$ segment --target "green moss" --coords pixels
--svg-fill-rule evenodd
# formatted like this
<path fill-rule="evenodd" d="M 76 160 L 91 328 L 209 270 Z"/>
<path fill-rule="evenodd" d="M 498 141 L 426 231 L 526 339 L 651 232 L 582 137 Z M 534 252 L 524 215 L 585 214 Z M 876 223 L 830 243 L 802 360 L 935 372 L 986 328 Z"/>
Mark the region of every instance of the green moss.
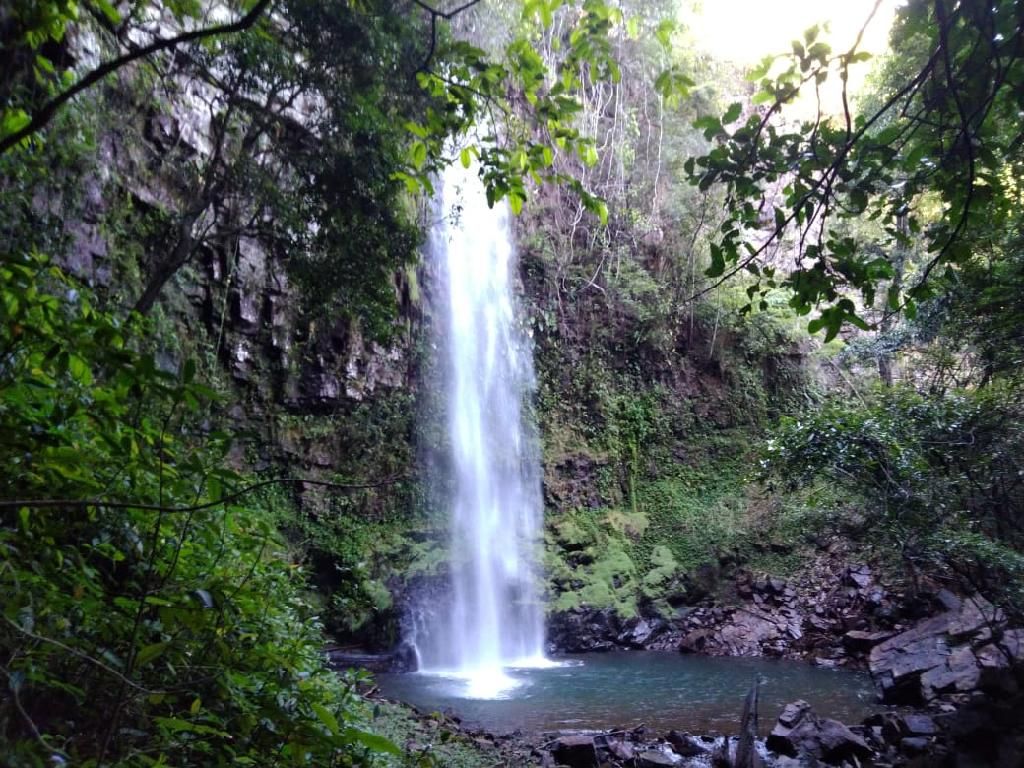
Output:
<path fill-rule="evenodd" d="M 548 571 L 553 582 L 558 585 L 556 598 L 548 605 L 551 610 L 560 611 L 583 607 L 599 609 L 613 608 L 623 617 L 636 615 L 638 587 L 637 568 L 628 551 L 628 543 L 601 530 L 584 550 L 574 556 L 574 565 L 557 555 L 548 558 Z"/>
<path fill-rule="evenodd" d="M 650 525 L 650 521 L 646 513 L 640 509 L 629 509 L 625 510 L 616 508 L 609 510 L 605 517 L 605 522 L 610 530 L 629 539 L 637 539 L 643 536 Z"/>
<path fill-rule="evenodd" d="M 818 534 L 830 526 L 829 510 L 840 502 L 824 487 L 789 496 L 765 492 L 747 472 L 754 462 L 750 445 L 757 439 L 755 432 L 735 431 L 713 433 L 688 445 L 691 464 L 669 463 L 659 475 L 634 477 L 634 490 L 629 501 L 596 509 L 575 509 L 549 516 L 546 562 L 554 611 L 586 606 L 617 609 L 625 616 L 634 615 L 639 599 L 667 612 L 667 598 L 678 591 L 680 578 L 707 563 L 716 564 L 725 554 L 760 572 L 787 577 L 802 565 Z"/>
<path fill-rule="evenodd" d="M 653 567 L 643 576 L 642 584 L 645 594 L 652 596 L 658 596 L 664 588 L 676 575 L 679 569 L 679 565 L 669 547 L 660 543 L 653 550 L 651 560 Z"/>

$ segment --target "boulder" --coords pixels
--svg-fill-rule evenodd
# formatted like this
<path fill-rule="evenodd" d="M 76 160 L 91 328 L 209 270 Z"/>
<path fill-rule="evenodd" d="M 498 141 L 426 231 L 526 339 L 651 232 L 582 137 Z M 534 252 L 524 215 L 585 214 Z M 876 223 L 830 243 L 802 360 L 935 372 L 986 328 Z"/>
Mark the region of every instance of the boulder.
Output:
<path fill-rule="evenodd" d="M 589 609 L 582 608 L 554 613 L 550 618 L 548 628 L 549 648 L 554 652 L 580 653 L 584 652 L 613 650 L 616 646 L 616 639 L 621 631 L 616 615 L 612 609 Z"/>
<path fill-rule="evenodd" d="M 978 595 L 961 600 L 949 593 L 941 594 L 937 599 L 948 609 L 942 613 L 922 621 L 910 629 L 879 642 L 870 650 L 869 669 L 880 687 L 883 701 L 887 703 L 917 704 L 926 702 L 945 692 L 967 692 L 977 688 L 981 674 L 977 656 L 971 644 L 989 639 L 1004 620 L 1001 612 Z"/>
<path fill-rule="evenodd" d="M 868 588 L 872 580 L 872 574 L 870 568 L 866 565 L 851 566 L 847 572 L 847 582 L 853 586 L 862 589 Z"/>
<path fill-rule="evenodd" d="M 897 746 L 907 737 L 929 737 L 936 736 L 939 732 L 939 728 L 934 719 L 927 715 L 921 714 L 913 714 L 901 715 L 884 715 L 881 730 L 881 735 L 886 742 Z"/>
<path fill-rule="evenodd" d="M 709 750 L 702 745 L 691 735 L 674 730 L 672 730 L 666 735 L 666 740 L 671 746 L 674 752 L 681 757 L 694 757 L 705 753 Z"/>
<path fill-rule="evenodd" d="M 846 650 L 852 653 L 867 653 L 877 645 L 893 636 L 894 632 L 888 632 L 884 631 L 874 632 L 858 630 L 851 630 L 843 635 L 843 644 Z"/>
<path fill-rule="evenodd" d="M 838 764 L 851 759 L 864 759 L 872 756 L 872 751 L 863 739 L 840 722 L 816 717 L 806 701 L 797 701 L 786 706 L 766 742 L 767 749 L 791 757 L 806 756 L 832 764 Z"/>
<path fill-rule="evenodd" d="M 974 651 L 968 646 L 962 646 L 955 649 L 940 663 L 920 675 L 920 695 L 925 702 L 942 693 L 959 692 L 967 692 L 976 688 L 980 679 L 980 672 Z"/>
<path fill-rule="evenodd" d="M 802 699 L 797 701 L 787 704 L 778 718 L 778 724 L 786 728 L 793 728 L 802 720 L 805 714 L 811 710 L 811 705 Z"/>
<path fill-rule="evenodd" d="M 831 764 L 839 764 L 852 758 L 865 759 L 872 755 L 872 751 L 863 739 L 840 722 L 829 719 L 805 718 L 788 736 L 794 746 L 797 754 L 807 754 Z"/>
<path fill-rule="evenodd" d="M 683 653 L 699 653 L 705 650 L 708 642 L 709 638 L 713 637 L 713 633 L 707 629 L 695 629 L 684 636 L 680 643 L 679 650 Z"/>
<path fill-rule="evenodd" d="M 417 670 L 417 658 L 415 648 L 408 643 L 402 642 L 391 652 L 379 653 L 370 653 L 334 647 L 325 650 L 329 667 L 338 670 L 354 668 L 361 668 L 376 672 L 411 672 Z"/>
<path fill-rule="evenodd" d="M 639 649 L 645 648 L 663 632 L 667 626 L 665 621 L 661 619 L 652 619 L 639 618 L 628 621 L 625 628 L 616 638 L 619 643 Z"/>
<path fill-rule="evenodd" d="M 906 737 L 901 740 L 900 745 L 900 750 L 904 755 L 911 756 L 922 755 L 927 751 L 929 744 L 929 739 L 922 737 Z"/>
<path fill-rule="evenodd" d="M 716 638 L 728 655 L 749 657 L 762 655 L 762 646 L 777 640 L 781 637 L 780 627 L 770 616 L 749 610 L 739 610 L 726 622 L 720 628 Z"/>
<path fill-rule="evenodd" d="M 907 735 L 916 736 L 933 736 L 938 734 L 938 727 L 934 719 L 927 715 L 921 714 L 908 714 L 901 718 L 902 729 Z"/>
<path fill-rule="evenodd" d="M 588 735 L 569 735 L 559 737 L 552 745 L 551 752 L 558 764 L 574 768 L 596 768 L 598 761 L 597 751 L 592 737 Z"/>
<path fill-rule="evenodd" d="M 612 757 L 618 760 L 625 762 L 632 761 L 635 757 L 635 749 L 630 742 L 616 739 L 610 739 L 608 743 L 607 748 Z"/>

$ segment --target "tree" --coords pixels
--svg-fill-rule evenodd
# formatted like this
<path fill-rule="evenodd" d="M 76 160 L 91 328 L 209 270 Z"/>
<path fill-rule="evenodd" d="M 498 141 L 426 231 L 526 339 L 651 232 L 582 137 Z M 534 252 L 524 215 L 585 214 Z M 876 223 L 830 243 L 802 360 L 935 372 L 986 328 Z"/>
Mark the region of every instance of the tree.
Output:
<path fill-rule="evenodd" d="M 386 326 L 393 299 L 389 279 L 396 267 L 415 258 L 419 236 L 401 196 L 430 189 L 434 173 L 456 155 L 465 163 L 477 157 L 491 202 L 506 198 L 518 213 L 532 184 L 555 183 L 570 187 L 588 209 L 606 219 L 607 207 L 576 174 L 554 167 L 559 155 L 578 159 L 585 167 L 596 162 L 594 139 L 579 129 L 576 119 L 588 82 L 619 79 L 611 36 L 624 22 L 621 12 L 600 0 L 532 2 L 523 7 L 521 24 L 503 50 L 490 52 L 453 38 L 443 23 L 470 10 L 472 2 L 445 10 L 420 2 L 410 6 L 385 0 L 360 5 L 286 0 L 257 4 L 235 23 L 193 29 L 199 9 L 139 2 L 122 14 L 98 5 L 88 23 L 65 13 L 48 36 L 22 34 L 24 47 L 42 67 L 44 46 L 62 39 L 66 27 L 90 27 L 117 55 L 77 80 L 68 68 L 49 77 L 54 94 L 39 102 L 34 91 L 11 87 L 6 94 L 4 148 L 14 148 L 39 132 L 58 109 L 114 71 L 155 79 L 169 96 L 197 81 L 203 85 L 209 149 L 190 159 L 156 158 L 164 168 L 176 167 L 175 201 L 162 212 L 168 216 L 166 246 L 146 264 L 146 282 L 133 308 L 148 313 L 171 277 L 205 248 L 218 248 L 247 235 L 287 255 L 291 273 L 306 289 L 312 304 L 324 306 L 334 300 L 369 317 L 378 330 Z M 557 57 L 545 59 L 535 50 L 536 30 L 549 26 L 557 14 L 569 41 Z M 146 19 L 172 17 L 188 31 L 162 37 Z M 679 76 L 662 78 L 660 89 L 667 94 L 687 85 Z M 153 42 L 136 46 L 140 34 Z"/>
<path fill-rule="evenodd" d="M 894 69 L 872 112 L 854 115 L 846 88 L 849 68 L 868 58 L 856 45 L 836 55 L 811 27 L 788 55 L 768 59 L 750 76 L 759 89 L 753 100 L 764 110 L 738 125 L 742 105 L 733 105 L 721 118 L 703 117 L 699 124 L 717 145 L 707 155 L 687 161 L 687 173 L 703 190 L 722 183 L 728 194 L 728 217 L 714 246 L 708 276 L 720 282 L 743 271 L 752 276 L 748 309 L 764 303 L 765 293 L 779 287 L 791 291 L 791 306 L 802 315 L 820 309 L 808 328 L 833 338 L 846 322 L 867 329 L 856 300 L 870 307 L 877 289 L 895 276 L 893 260 L 916 239 L 924 240 L 928 257 L 910 281 L 888 283 L 887 310 L 914 316 L 917 303 L 934 295 L 938 278 L 954 283 L 988 231 L 1018 225 L 1023 140 L 1018 114 L 1024 99 L 1024 17 L 1018 4 L 1009 0 L 990 3 L 979 0 L 913 0 L 899 9 L 891 46 L 910 62 Z M 775 119 L 803 88 L 816 88 L 835 76 L 841 79 L 845 113 L 836 120 L 820 113 L 794 130 L 777 127 Z M 880 253 L 840 233 L 842 220 L 863 216 L 879 222 L 884 232 Z M 792 262 L 785 267 L 774 263 L 767 256 L 790 238 Z M 765 197 L 770 184 L 782 187 L 777 200 Z"/>

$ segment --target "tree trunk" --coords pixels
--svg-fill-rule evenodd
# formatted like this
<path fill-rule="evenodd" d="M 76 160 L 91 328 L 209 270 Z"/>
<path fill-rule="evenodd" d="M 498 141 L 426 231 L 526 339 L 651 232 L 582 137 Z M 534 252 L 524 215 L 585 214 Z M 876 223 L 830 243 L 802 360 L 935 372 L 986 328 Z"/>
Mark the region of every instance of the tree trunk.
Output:
<path fill-rule="evenodd" d="M 890 387 L 894 384 L 896 367 L 893 353 L 883 348 L 877 355 L 877 368 L 881 382 L 886 387 Z M 907 253 L 901 245 L 894 250 L 892 264 L 894 272 L 891 288 L 897 292 L 901 291 L 902 287 Z M 882 319 L 879 325 L 879 335 L 884 345 L 886 341 L 885 337 L 895 324 L 895 315 L 887 300 L 884 305 Z M 910 235 L 907 216 L 901 216 L 897 222 L 897 228 L 900 234 L 904 236 Z"/>
<path fill-rule="evenodd" d="M 184 266 L 191 260 L 197 245 L 193 232 L 193 226 L 207 206 L 203 205 L 192 209 L 184 215 L 178 226 L 178 239 L 172 252 L 166 259 L 157 264 L 142 294 L 134 306 L 134 310 L 146 316 L 154 306 L 167 282 Z"/>

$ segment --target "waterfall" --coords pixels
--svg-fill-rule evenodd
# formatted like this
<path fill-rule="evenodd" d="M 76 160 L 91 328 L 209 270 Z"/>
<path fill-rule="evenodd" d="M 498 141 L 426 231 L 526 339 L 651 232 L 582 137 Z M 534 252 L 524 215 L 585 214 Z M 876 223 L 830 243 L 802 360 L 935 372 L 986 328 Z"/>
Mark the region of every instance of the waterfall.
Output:
<path fill-rule="evenodd" d="M 514 254 L 507 206 L 503 202 L 490 209 L 475 168 L 465 169 L 456 163 L 447 170 L 440 182 L 438 221 L 431 231 L 430 250 L 440 282 L 439 347 L 446 356 L 442 398 L 446 413 L 450 455 L 442 482 L 450 509 L 451 541 L 451 602 L 433 606 L 415 639 L 424 669 L 466 679 L 469 695 L 492 697 L 514 685 L 507 669 L 543 663 L 543 609 L 537 594 L 536 558 L 543 521 L 537 437 L 523 410 L 535 390 L 531 345 L 521 326 L 513 289 Z"/>

